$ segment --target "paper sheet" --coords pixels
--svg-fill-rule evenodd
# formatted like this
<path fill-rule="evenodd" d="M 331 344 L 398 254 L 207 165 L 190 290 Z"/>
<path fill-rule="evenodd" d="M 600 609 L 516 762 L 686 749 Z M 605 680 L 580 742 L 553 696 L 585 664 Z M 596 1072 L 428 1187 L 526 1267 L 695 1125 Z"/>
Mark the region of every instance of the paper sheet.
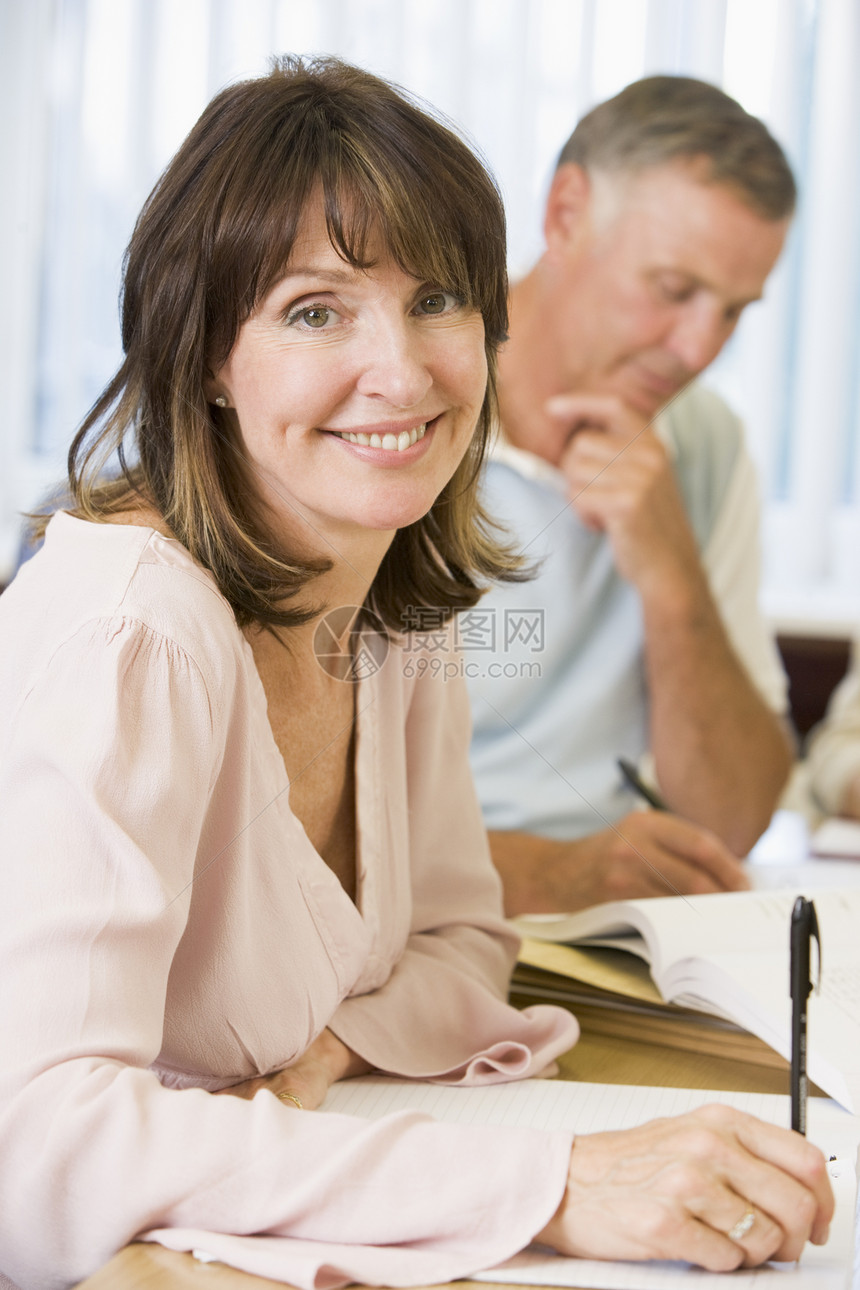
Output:
<path fill-rule="evenodd" d="M 860 822 L 837 818 L 829 818 L 817 828 L 811 837 L 811 849 L 814 855 L 829 857 L 843 857 L 853 859 L 860 859 Z"/>
<path fill-rule="evenodd" d="M 374 1118 L 404 1109 L 419 1110 L 452 1123 L 517 1124 L 548 1130 L 575 1128 L 579 1133 L 630 1127 L 657 1116 L 678 1114 L 717 1100 L 778 1124 L 789 1124 L 789 1098 L 776 1095 L 536 1080 L 466 1089 L 365 1076 L 333 1086 L 322 1109 Z M 844 1290 L 851 1285 L 856 1179 L 855 1165 L 860 1131 L 860 1122 L 829 1099 L 814 1098 L 809 1101 L 809 1138 L 838 1159 L 830 1168 L 837 1199 L 837 1212 L 826 1248 L 808 1246 L 799 1265 L 773 1265 L 724 1275 L 706 1272 L 678 1263 L 630 1263 L 567 1259 L 533 1248 L 475 1278 L 484 1281 L 589 1287 L 595 1290 L 659 1290 L 701 1285 L 702 1290 L 759 1290 L 781 1286 L 788 1290 Z"/>

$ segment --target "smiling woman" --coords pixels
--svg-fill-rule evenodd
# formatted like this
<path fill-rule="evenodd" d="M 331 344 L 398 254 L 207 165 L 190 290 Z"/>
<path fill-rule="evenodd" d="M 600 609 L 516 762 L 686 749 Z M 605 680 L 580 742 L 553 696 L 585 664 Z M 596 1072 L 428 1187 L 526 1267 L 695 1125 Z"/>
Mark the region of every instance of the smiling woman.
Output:
<path fill-rule="evenodd" d="M 419 373 L 425 346 L 431 369 L 448 353 L 462 353 L 474 386 L 458 425 L 459 458 L 435 473 L 439 488 L 392 543 L 371 598 L 384 621 L 397 630 L 407 607 L 428 599 L 448 612 L 475 603 L 477 581 L 516 569 L 516 563 L 487 538 L 476 496 L 477 470 L 494 407 L 495 353 L 506 327 L 504 216 L 498 193 L 486 172 L 455 136 L 381 82 L 374 97 L 366 93 L 371 78 L 340 63 L 319 74 L 293 74 L 287 62 L 282 73 L 231 87 L 213 100 L 146 203 L 129 246 L 124 279 L 122 327 L 125 363 L 83 424 L 69 458 L 80 516 L 92 519 L 145 497 L 191 554 L 209 568 L 241 622 L 294 623 L 304 615 L 299 590 L 332 554 L 312 538 L 307 523 L 292 532 L 299 549 L 272 541 L 287 536 L 282 523 L 270 526 L 273 479 L 262 489 L 255 456 L 240 444 L 238 412 L 214 376 L 225 369 L 278 373 L 279 388 L 290 385 L 300 364 L 303 398 L 290 401 L 295 433 L 285 437 L 276 476 L 325 429 L 416 428 L 441 411 L 449 394 L 429 389 L 436 377 Z M 113 484 L 103 482 L 104 464 L 133 431 L 134 461 Z M 396 291 L 403 319 L 386 318 L 378 298 Z M 258 405 L 242 435 L 264 435 Z M 278 395 L 271 389 L 265 417 L 270 432 Z M 374 364 L 357 382 L 362 355 L 374 351 Z M 491 380 L 474 361 L 479 336 Z M 370 390 L 379 375 L 391 388 Z M 451 428 L 437 437 L 451 447 Z"/>
<path fill-rule="evenodd" d="M 72 444 L 69 469 L 74 509 L 49 519 L 44 544 L 1 598 L 0 764 L 0 1256 L 3 1271 L 28 1290 L 76 1284 L 138 1234 L 186 1250 L 220 1232 L 219 1257 L 252 1267 L 259 1236 L 270 1236 L 280 1278 L 296 1286 L 437 1283 L 498 1262 L 537 1238 L 571 1254 L 687 1258 L 718 1269 L 798 1255 L 805 1239 L 822 1240 L 833 1208 L 822 1156 L 803 1140 L 719 1107 L 619 1134 L 580 1137 L 442 1123 L 405 1115 L 373 1122 L 315 1113 L 332 1081 L 372 1070 L 454 1084 L 490 1083 L 539 1073 L 578 1036 L 571 1014 L 551 1007 L 513 1010 L 505 1000 L 516 941 L 507 925 L 468 768 L 469 709 L 462 678 L 421 664 L 452 639 L 446 624 L 491 575 L 520 576 L 517 559 L 493 542 L 476 496 L 492 404 L 495 351 L 505 330 L 504 218 L 492 180 L 456 136 L 381 80 L 338 63 L 284 61 L 270 76 L 226 89 L 205 112 L 145 206 L 128 249 L 123 306 L 124 363 Z M 404 640 L 407 612 L 439 626 L 427 642 Z"/>

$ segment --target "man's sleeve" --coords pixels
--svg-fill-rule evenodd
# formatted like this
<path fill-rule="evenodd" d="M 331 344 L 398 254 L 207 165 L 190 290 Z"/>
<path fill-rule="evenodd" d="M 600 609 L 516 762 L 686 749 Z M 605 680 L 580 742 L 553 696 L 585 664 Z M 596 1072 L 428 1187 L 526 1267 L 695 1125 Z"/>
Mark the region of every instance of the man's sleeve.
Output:
<path fill-rule="evenodd" d="M 765 622 L 760 605 L 761 557 L 759 492 L 755 469 L 745 446 L 741 442 L 733 472 L 709 540 L 702 553 L 703 563 L 713 595 L 733 647 L 768 706 L 781 715 L 788 711 L 787 681 L 773 634 Z"/>

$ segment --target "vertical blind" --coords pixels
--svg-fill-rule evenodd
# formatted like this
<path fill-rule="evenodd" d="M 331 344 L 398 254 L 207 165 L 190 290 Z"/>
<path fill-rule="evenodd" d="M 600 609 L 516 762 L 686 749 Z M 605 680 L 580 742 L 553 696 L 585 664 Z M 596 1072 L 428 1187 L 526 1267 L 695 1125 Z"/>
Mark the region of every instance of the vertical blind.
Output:
<path fill-rule="evenodd" d="M 212 94 L 231 80 L 263 72 L 272 53 L 334 53 L 395 80 L 445 112 L 486 158 L 500 182 L 508 210 L 511 273 L 523 272 L 540 252 L 542 201 L 559 150 L 581 112 L 644 73 L 681 71 L 715 81 L 768 123 L 785 148 L 799 178 L 803 198 L 790 241 L 763 303 L 752 307 L 709 377 L 744 416 L 764 493 L 765 604 L 783 624 L 846 624 L 860 619 L 860 38 L 860 7 L 855 0 L 27 0 L 0 2 L 0 156 L 6 196 L 0 206 L 0 256 L 6 288 L 0 299 L 0 331 L 5 411 L 0 443 L 0 577 L 14 556 L 20 510 L 32 506 L 62 476 L 65 450 L 75 427 L 119 362 L 117 299 L 123 249 L 148 189 Z"/>

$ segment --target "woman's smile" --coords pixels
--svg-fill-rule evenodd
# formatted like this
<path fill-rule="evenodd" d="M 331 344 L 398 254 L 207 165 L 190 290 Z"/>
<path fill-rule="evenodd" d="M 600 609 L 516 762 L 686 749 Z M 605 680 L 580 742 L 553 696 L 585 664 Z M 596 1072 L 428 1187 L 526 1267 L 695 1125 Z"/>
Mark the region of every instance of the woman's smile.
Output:
<path fill-rule="evenodd" d="M 431 438 L 436 417 L 432 422 L 425 421 L 418 425 L 410 428 L 399 428 L 395 426 L 356 429 L 355 431 L 329 431 L 333 436 L 358 447 L 381 451 L 387 454 L 401 457 L 408 452 L 410 463 L 421 454 L 408 451 L 425 441 L 429 432 Z"/>

